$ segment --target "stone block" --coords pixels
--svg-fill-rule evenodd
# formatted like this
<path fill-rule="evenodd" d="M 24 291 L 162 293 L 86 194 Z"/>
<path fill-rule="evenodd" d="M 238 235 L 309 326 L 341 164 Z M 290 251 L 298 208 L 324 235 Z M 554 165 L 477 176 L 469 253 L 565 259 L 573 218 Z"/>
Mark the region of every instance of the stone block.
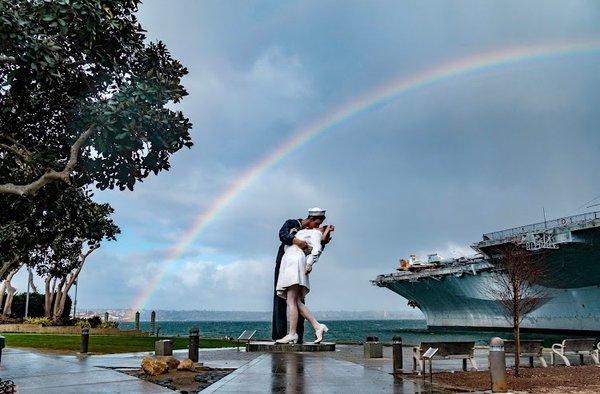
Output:
<path fill-rule="evenodd" d="M 382 358 L 383 356 L 383 346 L 381 342 L 372 342 L 368 341 L 364 343 L 364 357 L 367 358 Z"/>
<path fill-rule="evenodd" d="M 155 355 L 158 356 L 172 356 L 173 353 L 172 350 L 173 349 L 171 340 L 160 340 L 155 342 Z"/>
<path fill-rule="evenodd" d="M 317 344 L 312 343 L 294 344 L 279 344 L 274 342 L 260 341 L 251 341 L 246 346 L 246 352 L 272 352 L 279 353 L 302 352 L 324 352 L 335 351 L 335 343 L 329 342 L 324 342 Z"/>

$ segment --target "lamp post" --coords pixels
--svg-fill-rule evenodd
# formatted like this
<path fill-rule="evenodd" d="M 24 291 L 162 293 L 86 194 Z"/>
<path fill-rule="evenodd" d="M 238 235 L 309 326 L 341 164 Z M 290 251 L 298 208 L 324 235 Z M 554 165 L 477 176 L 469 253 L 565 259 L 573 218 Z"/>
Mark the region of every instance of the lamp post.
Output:
<path fill-rule="evenodd" d="M 75 292 L 73 306 L 73 317 L 75 320 L 76 316 L 77 300 L 78 280 L 78 279 L 76 279 L 74 284 L 75 286 Z"/>
<path fill-rule="evenodd" d="M 25 311 L 24 318 L 27 318 L 28 316 L 29 300 L 30 290 L 30 286 L 32 279 L 32 275 L 31 268 L 27 266 L 28 272 L 27 291 L 26 296 Z"/>

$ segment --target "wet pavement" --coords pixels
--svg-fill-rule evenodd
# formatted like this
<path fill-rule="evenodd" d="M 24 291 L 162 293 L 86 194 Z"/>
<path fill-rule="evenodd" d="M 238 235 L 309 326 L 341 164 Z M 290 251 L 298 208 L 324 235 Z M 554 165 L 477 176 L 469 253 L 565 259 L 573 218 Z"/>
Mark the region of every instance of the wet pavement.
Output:
<path fill-rule="evenodd" d="M 103 393 L 166 393 L 173 392 L 159 386 L 138 379 L 119 372 L 94 366 L 90 361 L 91 357 L 80 359 L 75 356 L 63 356 L 37 353 L 18 349 L 6 348 L 3 352 L 0 368 L 0 378 L 13 380 L 17 386 L 19 394 L 32 393 L 80 393 L 84 392 Z"/>
<path fill-rule="evenodd" d="M 339 392 L 382 393 L 431 393 L 440 391 L 423 384 L 422 379 L 413 375 L 400 380 L 392 375 L 392 349 L 388 346 L 384 347 L 382 359 L 364 359 L 362 346 L 352 345 L 338 345 L 335 352 L 269 353 L 238 351 L 234 348 L 220 349 L 200 349 L 200 360 L 206 366 L 214 368 L 238 368 L 234 372 L 207 388 L 202 392 L 257 392 L 335 393 Z M 139 368 L 142 357 L 152 354 L 148 352 L 123 354 L 82 356 L 49 354 L 21 349 L 4 349 L 0 371 L 0 378 L 13 380 L 19 387 L 19 393 L 31 393 L 35 392 L 54 393 L 86 392 L 167 393 L 172 391 L 114 370 Z M 462 360 L 434 360 L 433 371 L 461 371 Z M 475 349 L 475 357 L 480 369 L 487 369 L 487 349 Z M 412 349 L 406 346 L 403 350 L 404 372 L 412 372 Z M 177 350 L 173 355 L 179 359 L 187 358 L 187 350 Z M 512 357 L 506 360 L 511 365 Z"/>

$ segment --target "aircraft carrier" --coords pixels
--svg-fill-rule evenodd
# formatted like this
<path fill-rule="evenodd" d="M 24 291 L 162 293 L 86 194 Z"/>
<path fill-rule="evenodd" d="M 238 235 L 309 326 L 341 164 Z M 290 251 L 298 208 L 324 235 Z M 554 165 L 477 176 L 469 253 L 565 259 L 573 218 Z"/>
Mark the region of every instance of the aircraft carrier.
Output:
<path fill-rule="evenodd" d="M 522 326 L 525 330 L 559 332 L 600 333 L 600 212 L 592 212 L 484 234 L 482 240 L 470 246 L 477 253 L 469 257 L 446 259 L 434 254 L 428 256 L 427 261 L 421 262 L 414 255 L 408 260 L 401 260 L 396 272 L 380 275 L 372 283 L 377 286 L 385 287 L 404 297 L 410 305 L 423 311 L 429 328 L 505 329 L 511 326 L 504 313 L 501 305 L 489 289 L 497 284 L 492 275 L 497 275 L 498 268 L 492 264 L 491 254 L 502 245 L 517 244 L 534 253 L 544 252 L 544 275 L 538 284 L 544 291 L 544 302 L 523 319 Z"/>

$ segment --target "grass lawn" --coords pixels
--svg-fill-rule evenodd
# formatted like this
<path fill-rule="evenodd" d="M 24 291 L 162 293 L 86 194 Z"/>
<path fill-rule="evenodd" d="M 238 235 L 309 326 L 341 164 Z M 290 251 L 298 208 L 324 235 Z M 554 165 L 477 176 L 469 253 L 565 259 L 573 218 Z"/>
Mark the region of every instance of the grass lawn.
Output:
<path fill-rule="evenodd" d="M 6 333 L 1 335 L 6 338 L 6 347 L 13 347 L 36 348 L 37 349 L 78 352 L 80 348 L 81 335 L 47 334 L 32 334 Z M 104 354 L 115 353 L 153 351 L 156 337 L 116 336 L 107 336 L 91 335 L 89 339 L 89 351 L 92 353 L 100 353 Z M 200 348 L 209 348 L 232 347 L 236 346 L 236 342 L 222 339 L 207 339 L 201 338 L 200 343 Z M 185 337 L 159 337 L 159 339 L 172 339 L 174 349 L 187 349 L 189 340 Z"/>

